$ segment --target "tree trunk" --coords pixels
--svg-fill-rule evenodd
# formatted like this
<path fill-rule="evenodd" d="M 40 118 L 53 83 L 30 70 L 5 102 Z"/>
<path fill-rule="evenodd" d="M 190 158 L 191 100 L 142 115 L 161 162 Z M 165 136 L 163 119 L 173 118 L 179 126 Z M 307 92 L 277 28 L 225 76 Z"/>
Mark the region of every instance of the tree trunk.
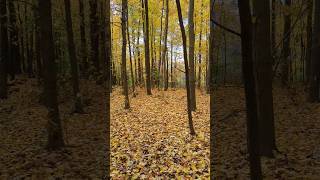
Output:
<path fill-rule="evenodd" d="M 187 46 L 186 36 L 185 29 L 183 23 L 182 13 L 181 11 L 180 0 L 176 0 L 177 9 L 178 13 L 179 23 L 181 31 L 183 44 L 183 50 L 185 69 L 186 82 L 187 96 L 187 105 L 188 117 L 190 133 L 192 136 L 196 135 L 193 124 L 192 116 L 191 97 L 190 86 L 190 82 L 189 75 L 190 77 L 188 61 Z"/>
<path fill-rule="evenodd" d="M 202 26 L 203 22 L 203 10 L 204 6 L 203 4 L 203 0 L 201 2 L 201 8 L 200 19 L 201 17 L 200 24 L 200 29 L 199 44 L 198 61 L 199 66 L 198 71 L 198 89 L 201 89 L 201 83 L 202 67 L 202 48 L 201 50 L 202 46 L 202 30 L 203 30 Z"/>
<path fill-rule="evenodd" d="M 10 29 L 10 50 L 11 54 L 10 54 L 11 78 L 12 80 L 15 79 L 15 74 L 17 73 L 21 73 L 20 64 L 20 56 L 18 44 L 18 30 L 17 23 L 16 12 L 13 1 L 10 1 L 8 2 L 9 6 L 10 24 L 11 28 Z"/>
<path fill-rule="evenodd" d="M 65 6 L 66 21 L 67 39 L 68 49 L 70 61 L 71 71 L 72 82 L 73 92 L 74 108 L 74 112 L 79 113 L 83 112 L 83 108 L 82 107 L 80 90 L 79 86 L 78 67 L 78 61 L 75 48 L 73 31 L 72 20 L 70 2 L 70 0 L 64 0 Z"/>
<path fill-rule="evenodd" d="M 84 0 L 79 0 L 79 6 L 80 24 L 80 39 L 81 43 L 80 47 L 81 53 L 81 60 L 82 58 L 80 65 L 80 70 L 83 76 L 86 77 L 87 77 L 88 61 L 88 57 L 87 42 L 86 38 L 85 23 L 85 17 L 84 4 Z"/>
<path fill-rule="evenodd" d="M 242 57 L 242 69 L 244 81 L 246 102 L 247 116 L 247 141 L 249 155 L 250 169 L 250 175 L 252 180 L 261 180 L 262 178 L 261 165 L 259 153 L 259 131 L 258 116 L 256 100 L 256 88 L 254 68 L 253 56 L 253 52 L 252 21 L 251 13 L 250 0 L 238 0 L 241 27 Z"/>
<path fill-rule="evenodd" d="M 37 65 L 37 73 L 38 81 L 39 85 L 41 82 L 41 78 L 43 78 L 43 72 L 41 54 L 40 50 L 41 48 L 40 42 L 41 40 L 39 27 L 40 29 L 39 20 L 39 10 L 34 9 L 35 27 L 35 57 Z M 37 1 L 36 0 L 38 6 L 38 0 Z"/>
<path fill-rule="evenodd" d="M 110 99 L 111 99 L 110 95 L 112 87 L 111 71 L 112 55 L 112 47 L 111 43 L 112 39 L 111 34 L 111 24 L 110 19 L 111 13 L 110 4 L 110 0 L 102 0 L 103 2 L 103 6 L 105 6 L 105 17 L 106 21 L 103 26 L 106 26 L 102 29 L 105 29 L 105 35 L 106 45 L 104 51 L 106 52 L 105 55 L 104 59 L 106 60 L 106 136 L 107 142 L 106 140 L 107 148 L 105 154 L 106 152 L 106 174 L 109 176 L 110 174 L 110 168 L 111 158 L 110 160 L 111 155 L 110 138 L 110 118 L 111 120 L 110 113 Z M 109 177 L 105 177 L 107 179 L 112 179 Z"/>
<path fill-rule="evenodd" d="M 310 102 L 318 102 L 320 101 L 319 97 L 319 93 L 320 73 L 320 63 L 319 59 L 320 55 L 320 1 L 316 0 L 314 6 L 315 4 L 314 15 L 314 24 L 312 40 L 311 65 L 310 80 L 310 84 L 309 97 Z"/>
<path fill-rule="evenodd" d="M 167 58 L 167 63 L 168 62 L 168 58 L 167 57 L 166 59 L 167 49 L 167 42 L 168 36 L 169 20 L 169 0 L 166 0 L 166 14 L 165 23 L 164 38 L 164 42 L 162 52 L 162 58 L 161 58 L 164 63 L 166 60 Z M 165 71 L 164 78 L 164 90 L 167 91 L 168 89 L 168 75 L 167 77 L 168 67 L 167 69 L 165 65 L 163 68 L 164 68 L 164 73 Z"/>
<path fill-rule="evenodd" d="M 146 81 L 147 91 L 147 95 L 152 95 L 151 88 L 151 78 L 150 61 L 150 57 L 149 34 L 149 15 L 148 0 L 144 0 L 145 16 L 145 22 L 144 33 L 145 51 L 145 57 L 146 75 Z"/>
<path fill-rule="evenodd" d="M 125 104 L 124 108 L 129 110 L 130 106 L 129 102 L 128 85 L 128 81 L 126 65 L 126 52 L 127 41 L 126 36 L 127 36 L 126 32 L 127 28 L 126 27 L 127 23 L 128 11 L 128 1 L 126 0 L 122 0 L 122 10 L 121 15 L 122 13 L 121 19 L 122 37 L 122 67 L 122 84 L 125 97 Z"/>
<path fill-rule="evenodd" d="M 135 81 L 133 67 L 132 56 L 131 43 L 130 39 L 129 26 L 129 22 L 127 19 L 127 36 L 128 40 L 129 56 L 130 62 L 131 78 L 132 84 L 133 96 L 135 96 Z"/>
<path fill-rule="evenodd" d="M 189 33 L 189 54 L 190 72 L 190 84 L 191 102 L 191 107 L 192 111 L 195 111 L 196 109 L 196 102 L 195 83 L 195 69 L 194 60 L 195 42 L 194 21 L 194 0 L 190 0 L 189 3 L 188 21 Z"/>
<path fill-rule="evenodd" d="M 89 1 L 90 5 L 90 28 L 91 46 L 91 61 L 93 64 L 96 72 L 100 72 L 99 52 L 99 29 L 98 16 L 97 12 L 98 10 L 97 1 L 95 0 L 91 0 Z"/>
<path fill-rule="evenodd" d="M 7 1 L 5 0 L 0 0 L 0 50 L 1 48 L 0 55 L 0 99 L 6 99 L 8 95 L 7 76 L 7 71 L 8 53 L 8 38 L 7 25 L 8 21 L 7 16 L 7 6 L 6 8 Z"/>
<path fill-rule="evenodd" d="M 41 52 L 42 58 L 44 62 L 44 91 L 46 99 L 46 104 L 48 112 L 48 143 L 47 148 L 50 150 L 60 149 L 60 148 L 64 147 L 64 143 L 62 130 L 58 104 L 57 81 L 57 76 L 54 51 L 54 45 L 52 29 L 52 15 L 51 0 L 39 0 L 40 33 L 42 38 L 41 45 Z"/>
<path fill-rule="evenodd" d="M 306 80 L 308 84 L 310 81 L 311 73 L 310 75 L 311 69 L 311 65 L 312 43 L 312 36 L 313 28 L 312 30 L 313 22 L 313 0 L 308 0 L 308 4 L 309 8 L 307 19 L 307 39 L 306 56 L 306 65 L 305 63 L 306 69 Z"/>
<path fill-rule="evenodd" d="M 285 38 L 283 46 L 284 57 L 282 65 L 281 81 L 283 86 L 286 87 L 288 86 L 290 74 L 291 59 L 291 50 L 290 46 L 291 38 L 291 15 L 289 9 L 291 6 L 291 0 L 285 0 L 285 4 L 287 9 L 285 12 L 284 19 L 284 36 L 289 38 Z"/>
<path fill-rule="evenodd" d="M 277 16 L 276 11 L 276 0 L 272 0 L 271 3 L 272 3 L 271 8 L 272 8 L 271 11 L 272 11 L 271 16 L 271 24 L 272 22 L 271 29 L 272 27 L 271 31 L 272 47 L 272 54 L 274 58 L 277 53 L 276 44 L 276 14 Z M 273 58 L 273 62 L 274 64 L 274 60 Z"/>
<path fill-rule="evenodd" d="M 253 26 L 254 31 L 253 40 L 253 49 L 256 72 L 255 76 L 256 78 L 257 105 L 259 125 L 260 135 L 259 133 L 260 143 L 260 154 L 269 157 L 273 157 L 273 150 L 276 150 L 275 139 L 274 116 L 273 108 L 272 79 L 273 74 L 272 65 L 273 65 L 271 51 L 271 29 L 269 0 L 262 0 L 253 2 L 253 16 L 257 18 Z"/>

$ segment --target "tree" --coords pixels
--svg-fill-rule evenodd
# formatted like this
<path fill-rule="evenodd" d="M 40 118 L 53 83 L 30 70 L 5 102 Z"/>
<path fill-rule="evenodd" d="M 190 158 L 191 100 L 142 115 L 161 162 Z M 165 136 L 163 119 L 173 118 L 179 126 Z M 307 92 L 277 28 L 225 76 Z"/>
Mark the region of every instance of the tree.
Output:
<path fill-rule="evenodd" d="M 131 43 L 130 39 L 129 26 L 129 21 L 127 21 L 127 27 L 126 25 L 127 31 L 128 47 L 129 51 L 130 67 L 131 72 L 131 76 L 132 86 L 133 94 L 135 97 L 135 80 L 134 76 L 135 76 L 133 69 L 132 54 Z"/>
<path fill-rule="evenodd" d="M 164 63 L 163 62 L 164 66 L 164 90 L 168 90 L 168 78 L 167 74 L 168 70 L 165 65 L 166 64 L 165 62 L 169 63 L 168 62 L 168 58 L 166 58 L 167 50 L 167 45 L 168 33 L 168 29 L 169 23 L 168 25 L 169 19 L 169 2 L 170 1 L 166 0 L 166 15 L 165 22 L 164 39 L 164 43 L 162 53 L 162 58 L 161 58 Z"/>
<path fill-rule="evenodd" d="M 124 108 L 127 109 L 129 109 L 130 108 L 128 90 L 128 80 L 126 66 L 126 56 L 127 50 L 126 52 L 127 44 L 126 33 L 127 27 L 126 29 L 128 13 L 128 1 L 126 0 L 122 0 L 122 8 L 121 15 L 122 13 L 121 20 L 122 38 L 122 59 L 121 63 L 122 73 L 122 84 L 125 97 L 125 104 Z"/>
<path fill-rule="evenodd" d="M 149 42 L 150 44 L 149 37 L 149 15 L 148 0 L 144 0 L 144 13 L 145 11 L 144 22 L 145 26 L 144 29 L 144 33 L 145 51 L 145 59 L 146 79 L 147 95 L 152 95 L 151 88 L 151 77 L 150 60 L 150 49 Z"/>
<path fill-rule="evenodd" d="M 311 77 L 310 71 L 311 73 L 311 62 L 312 44 L 312 36 L 313 28 L 312 30 L 313 24 L 313 0 L 308 0 L 308 5 L 309 11 L 308 9 L 307 24 L 307 36 L 306 59 L 306 77 L 308 84 L 310 80 L 309 78 Z"/>
<path fill-rule="evenodd" d="M 79 5 L 80 25 L 80 35 L 81 43 L 80 47 L 81 51 L 81 56 L 82 60 L 81 62 L 80 69 L 84 77 L 88 76 L 87 75 L 88 62 L 87 57 L 88 56 L 87 49 L 86 31 L 85 30 L 85 14 L 83 0 L 79 0 Z"/>
<path fill-rule="evenodd" d="M 48 112 L 48 142 L 47 149 L 52 150 L 58 149 L 64 147 L 64 143 L 62 130 L 58 104 L 57 81 L 57 77 L 55 59 L 54 53 L 55 53 L 52 29 L 52 15 L 51 0 L 39 0 L 39 15 L 40 31 L 42 40 L 41 43 L 41 55 L 44 62 L 44 92 L 46 99 L 46 105 Z"/>
<path fill-rule="evenodd" d="M 185 68 L 186 83 L 187 95 L 187 105 L 188 117 L 190 133 L 192 136 L 196 135 L 193 124 L 192 117 L 191 97 L 190 86 L 190 82 L 189 75 L 190 77 L 189 70 L 188 60 L 187 49 L 186 36 L 185 29 L 183 23 L 183 21 L 181 9 L 180 0 L 176 0 L 176 3 L 179 21 L 180 28 L 182 36 L 183 46 L 183 53 Z"/>
<path fill-rule="evenodd" d="M 314 11 L 314 24 L 312 40 L 311 62 L 310 82 L 309 99 L 310 102 L 318 102 L 320 101 L 319 96 L 320 73 L 320 62 L 318 58 L 320 57 L 320 3 L 319 1 L 315 1 L 314 6 L 315 6 Z"/>
<path fill-rule="evenodd" d="M 8 24 L 7 15 L 7 1 L 5 0 L 0 0 L 0 50 L 1 48 L 0 55 L 0 99 L 6 99 L 8 95 L 7 75 L 8 55 L 8 41 L 7 22 Z"/>
<path fill-rule="evenodd" d="M 74 39 L 72 21 L 71 11 L 70 4 L 70 0 L 64 0 L 65 8 L 66 20 L 67 40 L 69 55 L 71 70 L 72 83 L 73 91 L 74 108 L 74 112 L 80 113 L 84 111 L 82 107 L 80 90 L 79 86 L 78 67 L 78 60 L 76 54 Z"/>
<path fill-rule="evenodd" d="M 289 9 L 291 6 L 291 0 L 285 0 L 286 9 L 284 19 L 284 34 L 287 38 L 284 39 L 283 50 L 284 57 L 282 65 L 281 81 L 283 86 L 287 86 L 289 81 L 290 73 L 290 68 L 291 64 L 290 60 L 291 52 L 290 44 L 291 40 L 291 17 Z"/>
<path fill-rule="evenodd" d="M 100 71 L 99 54 L 99 31 L 98 12 L 97 14 L 98 9 L 97 0 L 91 0 L 89 1 L 90 5 L 90 29 L 91 47 L 91 62 L 93 63 L 95 70 L 99 72 Z"/>
<path fill-rule="evenodd" d="M 111 12 L 110 7 L 110 0 L 102 0 L 106 10 L 105 12 L 105 16 L 106 22 L 103 26 L 105 30 L 104 33 L 105 33 L 106 41 L 105 57 L 104 58 L 106 61 L 106 112 L 106 125 L 107 129 L 106 136 L 107 142 L 106 157 L 107 157 L 106 161 L 107 165 L 106 174 L 110 176 L 110 164 L 111 160 L 110 158 L 111 154 L 110 141 L 110 118 L 111 120 L 110 113 L 110 95 L 112 87 L 111 70 L 111 65 L 112 61 L 111 56 L 112 53 L 111 48 L 112 50 L 111 41 L 111 30 L 110 25 L 111 27 L 110 16 Z"/>
<path fill-rule="evenodd" d="M 190 82 L 191 100 L 191 107 L 194 112 L 196 109 L 196 103 L 195 84 L 195 69 L 194 60 L 195 42 L 194 21 L 194 0 L 190 0 L 189 3 L 188 21 L 189 31 L 189 54 L 190 72 Z"/>
<path fill-rule="evenodd" d="M 253 41 L 253 47 L 255 47 L 253 50 L 256 73 L 255 74 L 257 84 L 256 85 L 257 101 L 260 136 L 260 154 L 269 157 L 273 157 L 273 150 L 276 150 L 275 139 L 274 117 L 273 106 L 272 81 L 273 72 L 272 67 L 273 63 L 272 59 L 271 40 L 271 31 L 270 12 L 270 0 L 262 0 L 258 1 L 253 1 L 253 16 L 257 19 L 253 24 L 254 32 Z"/>
<path fill-rule="evenodd" d="M 15 74 L 21 72 L 20 65 L 20 57 L 18 43 L 18 29 L 16 19 L 16 12 L 13 1 L 9 1 L 8 3 L 9 7 L 9 11 L 10 27 L 10 69 L 11 78 L 12 80 L 15 79 Z"/>
<path fill-rule="evenodd" d="M 203 27 L 202 29 L 203 19 L 203 9 L 204 7 L 203 0 L 201 0 L 201 8 L 200 19 L 201 17 L 200 24 L 200 30 L 199 45 L 198 60 L 199 64 L 198 73 L 198 89 L 202 88 L 201 87 L 201 83 L 202 69 L 202 35 Z"/>
<path fill-rule="evenodd" d="M 252 21 L 250 2 L 250 0 L 238 0 L 239 12 L 240 16 L 241 32 L 242 56 L 242 67 L 243 75 L 245 90 L 246 106 L 247 116 L 247 129 L 248 143 L 247 141 L 249 155 L 250 169 L 250 175 L 252 180 L 258 180 L 262 179 L 261 165 L 259 153 L 259 131 L 258 118 L 256 94 L 256 86 L 254 68 L 253 56 L 253 52 Z"/>
<path fill-rule="evenodd" d="M 208 66 L 207 75 L 208 73 L 207 90 L 210 95 L 210 167 L 211 171 L 213 170 L 214 166 L 214 159 L 213 161 L 214 153 L 213 149 L 214 141 L 214 109 L 215 111 L 214 102 L 214 67 L 214 50 L 213 52 L 214 44 L 214 26 L 213 22 L 214 14 L 214 8 L 215 0 L 210 0 L 210 14 L 209 19 L 210 17 L 209 26 L 210 32 L 209 34 L 208 55 L 209 56 L 207 60 Z M 210 179 L 214 179 L 214 175 L 215 174 L 211 173 Z"/>

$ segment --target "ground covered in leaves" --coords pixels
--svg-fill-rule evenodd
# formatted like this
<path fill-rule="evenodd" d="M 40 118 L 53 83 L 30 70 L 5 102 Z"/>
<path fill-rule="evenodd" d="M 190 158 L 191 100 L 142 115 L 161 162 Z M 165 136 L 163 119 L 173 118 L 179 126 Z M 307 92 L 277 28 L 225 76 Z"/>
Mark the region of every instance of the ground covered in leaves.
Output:
<path fill-rule="evenodd" d="M 103 117 L 104 104 L 102 97 L 104 92 L 102 88 L 94 83 L 86 82 L 81 83 L 83 98 L 84 96 L 85 114 L 72 114 L 71 97 L 71 86 L 63 82 L 59 82 L 60 90 L 60 113 L 63 125 L 64 133 L 64 137 L 67 147 L 59 151 L 51 152 L 46 151 L 47 135 L 46 129 L 47 119 L 47 112 L 43 105 L 39 104 L 39 99 L 41 90 L 38 85 L 36 79 L 31 79 L 24 77 L 20 77 L 13 82 L 11 82 L 9 99 L 0 102 L 0 179 L 33 179 L 37 180 L 52 179 L 102 179 L 104 171 L 104 158 L 106 146 L 106 130 L 105 132 L 106 123 Z"/>
<path fill-rule="evenodd" d="M 112 149 L 111 176 L 115 179 L 149 179 L 158 177 L 170 179 L 209 179 L 209 156 L 210 152 L 209 135 L 209 96 L 199 90 L 197 94 L 197 111 L 193 113 L 194 121 L 197 137 L 190 137 L 187 123 L 186 104 L 186 94 L 184 89 L 170 90 L 166 92 L 154 90 L 152 96 L 147 96 L 143 90 L 138 90 L 136 97 L 131 98 L 131 110 L 123 110 L 123 97 L 120 89 L 115 89 L 112 95 L 111 145 Z M 276 88 L 274 92 L 274 103 L 276 127 L 277 145 L 280 153 L 275 153 L 275 159 L 262 159 L 264 177 L 268 179 L 320 179 L 320 105 L 307 103 L 302 89 L 281 90 Z M 246 137 L 246 115 L 243 88 L 237 87 L 222 87 L 215 90 L 215 128 L 214 168 L 213 172 L 218 179 L 249 179 L 249 173 Z"/>
<path fill-rule="evenodd" d="M 10 85 L 10 98 L 0 102 L 0 179 L 45 179 L 49 178 L 68 179 L 101 179 L 104 174 L 106 142 L 106 123 L 104 117 L 105 109 L 103 88 L 89 81 L 81 81 L 81 86 L 86 114 L 72 114 L 71 97 L 71 86 L 63 81 L 59 82 L 60 90 L 60 107 L 65 139 L 67 146 L 60 151 L 49 152 L 45 149 L 47 136 L 46 127 L 47 120 L 45 108 L 39 103 L 40 89 L 35 79 L 31 80 L 25 77 L 20 77 Z M 143 89 L 138 89 L 135 98 L 131 92 L 130 97 L 131 108 L 125 111 L 123 107 L 124 98 L 119 87 L 113 89 L 111 100 L 111 175 L 113 179 L 209 179 L 210 132 L 209 127 L 209 97 L 204 91 L 197 91 L 197 111 L 193 113 L 194 123 L 197 136 L 192 138 L 189 133 L 186 109 L 186 93 L 184 89 L 172 89 L 165 91 L 153 90 L 153 96 L 147 96 Z M 276 88 L 274 92 L 274 102 L 277 143 L 280 153 L 275 153 L 275 159 L 261 159 L 265 179 L 320 179 L 320 105 L 307 103 L 304 98 L 305 94 L 301 88 L 285 90 Z M 246 137 L 245 104 L 242 87 L 220 87 L 215 90 L 214 157 L 214 167 L 212 171 L 218 179 L 248 179 L 249 173 Z"/>

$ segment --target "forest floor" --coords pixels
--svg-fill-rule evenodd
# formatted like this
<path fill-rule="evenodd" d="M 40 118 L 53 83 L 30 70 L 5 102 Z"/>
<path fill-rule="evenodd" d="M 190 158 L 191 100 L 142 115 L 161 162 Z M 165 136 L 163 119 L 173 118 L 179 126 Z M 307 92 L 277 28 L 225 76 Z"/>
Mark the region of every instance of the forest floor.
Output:
<path fill-rule="evenodd" d="M 72 114 L 71 95 L 71 90 L 69 85 L 60 85 L 60 115 L 62 120 L 64 131 L 64 137 L 67 147 L 59 151 L 49 152 L 46 150 L 47 138 L 46 128 L 47 120 L 47 112 L 43 105 L 40 105 L 39 100 L 41 90 L 38 85 L 36 79 L 30 79 L 26 77 L 18 77 L 18 79 L 11 83 L 9 99 L 0 102 L 0 180 L 23 179 L 43 180 L 48 179 L 100 179 L 103 177 L 105 160 L 104 156 L 106 148 L 106 123 L 103 117 L 104 103 L 102 98 L 103 94 L 103 89 L 93 83 L 82 81 L 81 87 L 85 105 L 85 114 Z"/>
<path fill-rule="evenodd" d="M 119 88 L 112 93 L 111 125 L 112 167 L 112 178 L 117 179 L 148 179 L 156 177 L 161 177 L 167 179 L 209 179 L 209 158 L 210 150 L 209 137 L 210 133 L 209 126 L 209 96 L 201 91 L 197 91 L 197 111 L 193 113 L 195 129 L 198 136 L 193 138 L 189 135 L 186 107 L 186 93 L 184 89 L 170 90 L 166 92 L 153 90 L 153 96 L 147 96 L 143 90 L 137 90 L 137 96 L 131 99 L 131 110 L 123 110 L 124 100 Z M 262 158 L 262 165 L 265 179 L 320 179 L 320 105 L 307 103 L 304 99 L 305 95 L 301 89 L 284 90 L 276 88 L 274 92 L 274 103 L 276 127 L 277 145 L 280 153 L 275 153 L 275 159 Z M 214 172 L 219 179 L 249 179 L 249 172 L 246 135 L 246 115 L 243 88 L 237 87 L 220 87 L 215 92 L 216 107 L 215 116 L 216 122 L 214 126 L 215 132 L 215 142 L 214 157 L 215 165 Z"/>
<path fill-rule="evenodd" d="M 89 81 L 81 81 L 81 86 L 85 107 L 85 114 L 71 114 L 71 91 L 70 86 L 60 82 L 60 113 L 63 124 L 65 141 L 68 146 L 59 152 L 49 152 L 45 150 L 47 136 L 46 131 L 46 110 L 39 102 L 40 90 L 35 79 L 31 80 L 25 77 L 19 77 L 10 88 L 10 99 L 0 102 L 0 179 L 45 179 L 49 178 L 72 179 L 101 179 L 104 172 L 106 143 L 105 139 L 106 125 L 103 116 L 105 111 L 103 88 Z M 186 109 L 186 93 L 184 89 L 171 89 L 167 91 L 153 90 L 153 96 L 147 96 L 143 89 L 138 89 L 135 98 L 130 94 L 131 110 L 124 110 L 123 105 L 124 100 L 120 88 L 116 87 L 113 92 L 111 98 L 111 175 L 113 179 L 151 179 L 157 177 L 164 179 L 209 179 L 209 156 L 210 152 L 209 135 L 209 96 L 201 91 L 197 91 L 197 111 L 193 113 L 196 137 L 190 137 Z M 300 88 L 287 90 L 276 89 L 274 91 L 274 102 L 277 143 L 278 148 L 281 153 L 277 153 L 275 159 L 262 158 L 264 176 L 268 179 L 319 179 L 320 175 L 320 105 L 307 103 L 303 92 Z M 215 90 L 215 125 L 214 172 L 219 179 L 249 179 L 249 170 L 247 156 L 245 105 L 243 89 L 239 87 L 221 87 Z"/>

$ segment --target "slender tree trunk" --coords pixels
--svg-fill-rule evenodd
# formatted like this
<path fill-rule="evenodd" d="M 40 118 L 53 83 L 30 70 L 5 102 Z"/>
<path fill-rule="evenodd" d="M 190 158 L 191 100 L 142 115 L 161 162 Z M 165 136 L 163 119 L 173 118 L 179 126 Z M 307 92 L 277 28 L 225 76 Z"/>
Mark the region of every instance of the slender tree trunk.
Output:
<path fill-rule="evenodd" d="M 122 13 L 121 19 L 122 37 L 122 67 L 122 84 L 125 97 L 125 104 L 124 108 L 127 109 L 131 108 L 130 107 L 129 100 L 128 88 L 128 84 L 126 60 L 126 52 L 127 41 L 126 36 L 127 36 L 126 32 L 127 28 L 126 29 L 128 14 L 128 1 L 126 0 L 122 0 L 122 10 L 121 15 Z"/>
<path fill-rule="evenodd" d="M 183 52 L 184 56 L 185 72 L 186 80 L 187 98 L 187 106 L 189 125 L 190 133 L 192 136 L 196 135 L 196 133 L 194 129 L 192 117 L 191 97 L 190 86 L 190 81 L 189 77 L 190 75 L 188 62 L 187 45 L 185 29 L 183 23 L 183 21 L 181 9 L 180 0 L 176 0 L 177 9 L 178 13 L 179 23 L 181 31 L 183 44 Z"/>
<path fill-rule="evenodd" d="M 94 67 L 97 72 L 100 72 L 100 68 L 99 53 L 99 24 L 98 19 L 99 21 L 97 10 L 98 12 L 98 5 L 96 0 L 91 0 L 89 1 L 90 5 L 90 28 L 91 46 L 91 62 L 93 63 Z"/>
<path fill-rule="evenodd" d="M 0 99 L 6 99 L 8 96 L 7 76 L 7 71 L 8 53 L 8 38 L 7 25 L 8 21 L 7 16 L 7 6 L 6 8 L 7 1 L 5 0 L 0 0 L 0 50 L 1 48 L 0 55 Z"/>
<path fill-rule="evenodd" d="M 34 9 L 35 28 L 35 57 L 37 65 L 37 74 L 39 85 L 41 82 L 42 77 L 43 79 L 43 69 L 42 67 L 43 65 L 41 57 L 41 48 L 40 41 L 41 41 L 39 25 L 39 10 Z M 38 5 L 38 0 L 36 2 Z"/>
<path fill-rule="evenodd" d="M 310 81 L 311 73 L 310 75 L 311 69 L 311 65 L 312 43 L 312 36 L 313 28 L 312 30 L 313 22 L 313 0 L 308 0 L 308 4 L 309 8 L 307 20 L 307 39 L 306 56 L 306 65 L 305 63 L 306 69 L 306 78 L 308 84 Z"/>
<path fill-rule="evenodd" d="M 130 39 L 129 26 L 129 22 L 127 19 L 127 37 L 128 41 L 129 55 L 130 62 L 131 78 L 132 84 L 133 96 L 135 96 L 135 81 L 133 67 L 132 56 L 131 43 Z"/>
<path fill-rule="evenodd" d="M 46 98 L 46 104 L 48 112 L 48 143 L 47 148 L 50 150 L 60 149 L 60 148 L 64 147 L 64 143 L 62 130 L 58 104 L 57 81 L 57 76 L 54 51 L 54 45 L 52 29 L 52 15 L 51 0 L 39 0 L 40 33 L 42 38 L 41 45 L 41 54 L 44 61 L 44 91 Z"/>
<path fill-rule="evenodd" d="M 167 47 L 168 32 L 169 26 L 169 0 L 166 0 L 166 15 L 165 22 L 164 39 L 164 43 L 162 51 L 162 58 L 161 58 L 164 63 L 166 61 Z M 165 76 L 164 81 L 164 90 L 167 91 L 168 89 L 168 84 L 167 82 L 168 78 L 167 74 L 168 70 L 165 65 L 164 67 L 164 73 L 165 71 L 164 78 Z M 168 58 L 167 61 L 168 63 Z"/>
<path fill-rule="evenodd" d="M 165 75 L 162 72 L 163 68 L 162 66 L 163 62 L 162 57 L 162 42 L 163 26 L 163 16 L 164 12 L 165 0 L 162 0 L 162 5 L 160 21 L 160 26 L 159 43 L 159 56 L 158 73 L 159 78 L 158 83 L 159 81 L 158 87 L 160 91 L 161 83 L 165 82 L 163 81 L 164 77 L 161 77 Z"/>
<path fill-rule="evenodd" d="M 276 150 L 275 137 L 274 116 L 273 107 L 272 80 L 273 72 L 272 67 L 273 63 L 272 60 L 271 39 L 270 24 L 271 26 L 270 17 L 270 0 L 261 0 L 253 3 L 253 14 L 257 20 L 253 25 L 254 30 L 253 41 L 253 45 L 254 59 L 256 67 L 256 76 L 255 74 L 257 85 L 256 83 L 257 93 L 257 105 L 259 125 L 260 135 L 259 133 L 260 143 L 260 154 L 269 157 L 273 157 L 273 150 Z"/>
<path fill-rule="evenodd" d="M 105 57 L 103 59 L 107 60 L 106 61 L 106 135 L 107 143 L 106 141 L 107 147 L 105 154 L 106 152 L 106 174 L 109 176 L 110 174 L 110 168 L 111 158 L 110 160 L 111 155 L 110 138 L 110 126 L 111 128 L 110 121 L 111 117 L 110 116 L 110 99 L 111 99 L 110 95 L 112 88 L 111 70 L 112 56 L 112 47 L 111 43 L 112 41 L 110 16 L 111 16 L 110 1 L 111 0 L 102 0 L 103 2 L 103 6 L 105 6 L 105 10 L 103 14 L 105 14 L 105 18 L 106 22 L 104 23 L 103 27 L 105 34 L 106 45 L 104 50 L 105 54 L 104 53 Z M 109 177 L 105 177 L 107 179 L 112 179 Z"/>
<path fill-rule="evenodd" d="M 253 52 L 252 21 L 250 2 L 250 0 L 238 0 L 239 12 L 240 16 L 242 45 L 242 67 L 245 89 L 246 104 L 247 114 L 247 129 L 248 143 L 247 141 L 249 155 L 250 169 L 250 175 L 252 180 L 261 180 L 262 176 L 261 165 L 259 153 L 259 130 L 256 94 L 256 88 L 255 78 L 253 56 L 252 58 Z"/>
<path fill-rule="evenodd" d="M 80 47 L 81 53 L 81 57 L 80 70 L 83 76 L 86 78 L 88 74 L 87 75 L 88 63 L 88 57 L 87 42 L 86 38 L 85 21 L 85 17 L 84 4 L 84 0 L 79 0 L 79 6 L 80 26 L 80 39 L 81 43 Z"/>
<path fill-rule="evenodd" d="M 214 45 L 215 41 L 214 32 L 214 25 L 212 20 L 213 20 L 215 16 L 214 13 L 214 8 L 215 0 L 210 0 L 210 5 L 209 26 L 209 40 L 207 45 L 208 49 L 207 68 L 208 66 L 207 75 L 207 90 L 210 95 L 210 171 L 210 179 L 215 179 L 215 174 L 212 172 L 214 168 L 214 152 L 213 148 L 215 148 L 214 133 L 215 132 L 214 127 L 215 120 L 214 113 L 215 108 L 214 95 L 214 77 L 215 73 L 214 68 Z"/>
<path fill-rule="evenodd" d="M 320 1 L 316 0 L 314 6 L 315 4 L 314 15 L 314 24 L 312 40 L 311 62 L 310 82 L 309 99 L 310 102 L 320 102 L 319 95 L 320 74 L 320 63 L 319 59 L 320 55 Z"/>
<path fill-rule="evenodd" d="M 272 27 L 271 31 L 272 47 L 272 52 L 273 58 L 277 54 L 276 43 L 276 16 L 277 18 L 276 13 L 276 0 L 272 0 L 271 3 L 272 3 L 271 8 L 272 8 L 271 11 L 272 11 L 271 16 L 271 24 L 272 22 L 271 29 Z M 274 58 L 273 59 L 273 64 L 274 62 Z"/>
<path fill-rule="evenodd" d="M 70 0 L 64 0 L 65 6 L 66 21 L 67 39 L 68 49 L 70 61 L 71 71 L 72 82 L 73 92 L 74 108 L 74 112 L 79 113 L 83 112 L 83 108 L 82 107 L 80 90 L 79 86 L 78 67 L 78 60 L 76 54 L 74 39 L 73 31 L 72 18 L 71 13 Z"/>
<path fill-rule="evenodd" d="M 291 38 L 291 15 L 289 10 L 287 10 L 286 12 L 285 10 L 284 23 L 284 35 L 288 37 L 284 41 L 283 49 L 284 53 L 284 57 L 282 65 L 281 81 L 283 86 L 286 87 L 288 86 L 290 74 L 291 58 L 291 50 L 290 46 Z M 291 0 L 285 0 L 285 4 L 287 9 L 289 9 L 291 6 Z"/>
<path fill-rule="evenodd" d="M 196 109 L 196 102 L 195 83 L 195 65 L 194 60 L 195 42 L 194 21 L 194 0 L 190 0 L 189 3 L 188 21 L 189 33 L 189 54 L 190 72 L 190 83 L 191 101 L 191 107 L 192 111 L 195 111 Z"/>
<path fill-rule="evenodd" d="M 138 79 L 140 80 L 138 80 L 140 87 L 143 83 L 143 77 L 142 64 L 141 59 L 140 46 L 139 48 L 140 44 L 140 30 L 138 27 L 137 47 L 138 64 Z M 140 24 L 140 19 L 139 21 L 139 26 Z"/>
<path fill-rule="evenodd" d="M 18 42 L 19 41 L 18 36 L 18 31 L 16 13 L 16 11 L 13 0 L 8 2 L 9 6 L 9 10 L 10 24 L 11 25 L 10 32 L 10 49 L 11 55 L 10 53 L 11 74 L 11 78 L 12 80 L 15 79 L 15 74 L 17 73 L 21 73 L 20 64 L 20 56 Z"/>
<path fill-rule="evenodd" d="M 201 83 L 202 67 L 202 35 L 203 27 L 202 29 L 203 19 L 203 0 L 201 0 L 201 8 L 200 19 L 201 17 L 200 24 L 200 29 L 199 44 L 198 61 L 199 66 L 198 69 L 198 89 L 201 89 Z"/>
<path fill-rule="evenodd" d="M 145 55 L 146 77 L 147 95 L 152 95 L 151 88 L 151 78 L 150 61 L 150 57 L 149 34 L 149 15 L 148 0 L 144 0 L 145 16 L 145 24 L 144 33 L 145 51 Z"/>

